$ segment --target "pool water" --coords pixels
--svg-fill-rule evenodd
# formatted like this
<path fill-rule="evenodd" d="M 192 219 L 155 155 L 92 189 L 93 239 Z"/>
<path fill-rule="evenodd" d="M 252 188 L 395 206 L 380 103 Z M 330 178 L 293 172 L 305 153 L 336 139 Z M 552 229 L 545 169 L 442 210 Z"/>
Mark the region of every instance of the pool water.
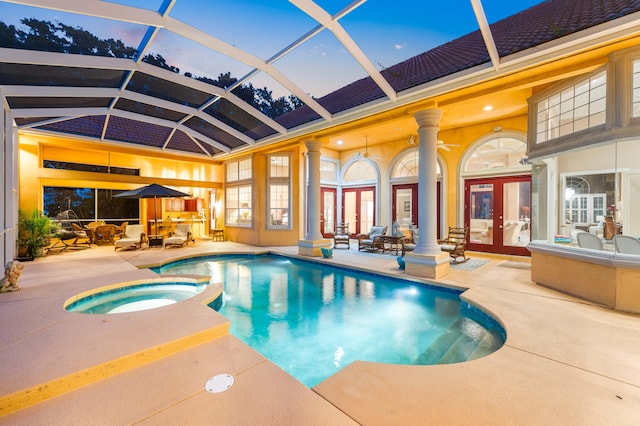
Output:
<path fill-rule="evenodd" d="M 180 261 L 158 268 L 156 272 L 211 275 L 211 282 L 224 282 L 223 300 L 219 312 L 230 320 L 230 332 L 285 370 L 308 387 L 312 387 L 356 360 L 400 364 L 433 364 L 465 361 L 487 355 L 501 347 L 505 339 L 504 331 L 495 321 L 477 309 L 460 301 L 459 291 L 398 279 L 274 255 L 227 255 Z"/>
<path fill-rule="evenodd" d="M 68 311 L 92 314 L 112 314 L 139 311 L 170 305 L 192 297 L 204 290 L 204 284 L 196 285 L 192 283 L 168 282 L 166 283 L 148 283 L 118 288 L 96 293 L 82 298 L 69 304 L 65 307 Z"/>

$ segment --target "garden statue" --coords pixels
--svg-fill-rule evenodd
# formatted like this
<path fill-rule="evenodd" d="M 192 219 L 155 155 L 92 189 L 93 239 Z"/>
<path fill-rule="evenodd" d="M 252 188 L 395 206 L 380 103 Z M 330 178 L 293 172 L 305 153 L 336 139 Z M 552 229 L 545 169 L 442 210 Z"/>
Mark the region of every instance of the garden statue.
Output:
<path fill-rule="evenodd" d="M 18 280 L 22 272 L 24 266 L 20 261 L 14 260 L 7 263 L 5 269 L 5 275 L 0 282 L 0 293 L 17 291 L 21 289 L 18 284 Z"/>

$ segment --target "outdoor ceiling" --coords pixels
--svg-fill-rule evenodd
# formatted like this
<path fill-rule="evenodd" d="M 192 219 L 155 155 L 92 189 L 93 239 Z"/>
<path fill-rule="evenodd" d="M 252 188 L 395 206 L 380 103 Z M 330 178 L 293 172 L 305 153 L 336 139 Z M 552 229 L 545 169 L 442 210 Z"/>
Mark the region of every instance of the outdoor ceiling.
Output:
<path fill-rule="evenodd" d="M 489 67 L 497 68 L 500 60 L 488 23 L 496 21 L 541 1 L 533 0 L 517 5 L 502 5 L 501 0 L 483 1 L 501 13 L 488 17 L 479 0 L 452 0 L 442 12 L 430 2 L 409 2 L 401 8 L 389 1 L 299 0 L 264 2 L 245 0 L 218 2 L 175 0 L 134 1 L 58 0 L 0 1 L 0 22 L 17 26 L 23 17 L 80 27 L 101 39 L 121 40 L 136 51 L 130 58 L 30 50 L 0 47 L 0 94 L 20 129 L 53 134 L 63 133 L 111 144 L 137 146 L 215 159 L 256 146 L 274 143 L 351 121 L 413 101 L 421 85 L 413 86 L 388 72 L 388 67 L 478 29 Z M 268 116 L 239 97 L 238 89 L 245 85 L 271 90 L 274 98 L 296 96 L 304 105 L 289 114 Z M 365 79 L 370 82 L 372 97 L 360 99 L 335 97 L 336 90 Z M 219 87 L 205 81 L 229 72 L 238 82 L 228 87 Z M 142 61 L 148 53 L 164 58 L 173 71 Z M 445 34 L 441 29 L 445 20 L 464 22 Z M 411 49 L 402 49 L 402 37 L 411 37 Z M 386 52 L 375 47 L 395 43 L 397 47 Z M 415 26 L 407 34 L 398 30 L 405 24 Z M 372 15 L 384 18 L 372 22 Z M 277 14 L 269 8 L 276 4 Z"/>

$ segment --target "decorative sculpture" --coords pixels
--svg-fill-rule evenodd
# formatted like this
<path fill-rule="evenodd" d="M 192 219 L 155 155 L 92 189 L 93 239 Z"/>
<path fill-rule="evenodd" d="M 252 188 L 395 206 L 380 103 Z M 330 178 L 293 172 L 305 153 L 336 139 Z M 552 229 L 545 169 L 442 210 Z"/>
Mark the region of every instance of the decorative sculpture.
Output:
<path fill-rule="evenodd" d="M 0 293 L 17 291 L 21 289 L 18 284 L 18 280 L 22 272 L 24 266 L 20 261 L 14 260 L 7 263 L 5 269 L 5 273 L 4 277 L 0 282 Z"/>

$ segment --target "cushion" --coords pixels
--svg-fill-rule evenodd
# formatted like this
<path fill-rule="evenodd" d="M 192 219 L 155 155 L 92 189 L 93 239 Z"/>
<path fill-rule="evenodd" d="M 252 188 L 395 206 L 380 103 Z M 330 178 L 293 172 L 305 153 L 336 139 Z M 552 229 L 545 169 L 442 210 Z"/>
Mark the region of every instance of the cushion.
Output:
<path fill-rule="evenodd" d="M 381 226 L 373 226 L 370 231 L 369 236 L 371 239 L 375 238 L 375 237 L 383 235 L 386 231 L 386 225 L 385 227 Z"/>

